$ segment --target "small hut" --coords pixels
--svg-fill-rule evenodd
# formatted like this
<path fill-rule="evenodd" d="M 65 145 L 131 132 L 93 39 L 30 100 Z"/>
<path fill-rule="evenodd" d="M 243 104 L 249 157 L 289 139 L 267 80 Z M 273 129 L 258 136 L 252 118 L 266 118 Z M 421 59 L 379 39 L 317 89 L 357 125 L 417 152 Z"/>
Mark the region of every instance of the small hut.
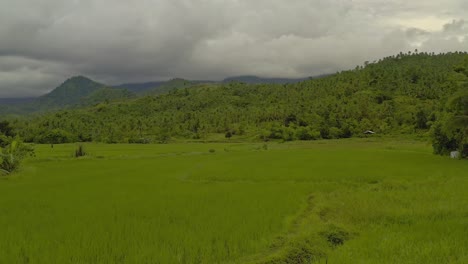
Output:
<path fill-rule="evenodd" d="M 375 134 L 376 133 L 371 130 L 368 130 L 364 132 L 364 134 L 369 135 Z"/>

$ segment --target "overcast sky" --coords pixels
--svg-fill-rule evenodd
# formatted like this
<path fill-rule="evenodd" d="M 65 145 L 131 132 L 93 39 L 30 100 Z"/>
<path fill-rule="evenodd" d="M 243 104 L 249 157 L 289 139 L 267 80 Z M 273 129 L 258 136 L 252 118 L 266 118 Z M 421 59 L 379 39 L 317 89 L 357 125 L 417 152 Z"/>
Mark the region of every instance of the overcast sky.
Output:
<path fill-rule="evenodd" d="M 25 96 L 35 96 L 50 91 L 72 75 L 84 75 L 101 82 L 111 84 L 168 79 L 174 77 L 193 79 L 221 79 L 225 77 L 245 74 L 269 77 L 305 77 L 352 68 L 359 64 L 403 51 L 415 50 L 437 52 L 468 50 L 468 0 L 231 0 L 8 0 L 0 0 L 0 97 Z"/>

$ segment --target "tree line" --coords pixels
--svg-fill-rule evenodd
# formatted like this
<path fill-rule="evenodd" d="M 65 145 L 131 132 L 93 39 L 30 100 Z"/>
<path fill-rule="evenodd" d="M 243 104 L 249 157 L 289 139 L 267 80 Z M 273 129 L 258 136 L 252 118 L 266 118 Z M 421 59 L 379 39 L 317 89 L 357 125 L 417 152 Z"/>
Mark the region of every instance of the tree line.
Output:
<path fill-rule="evenodd" d="M 363 135 L 363 131 L 372 130 L 380 134 L 419 134 L 433 137 L 435 153 L 444 154 L 451 150 L 457 149 L 466 154 L 468 54 L 464 52 L 434 54 L 414 51 L 391 56 L 325 77 L 291 84 L 248 84 L 237 82 L 218 84 L 203 84 L 189 88 L 176 89 L 164 94 L 128 100 L 121 102 L 104 102 L 88 108 L 66 110 L 35 116 L 15 118 L 9 120 L 16 133 L 27 142 L 44 143 L 88 142 L 133 143 L 167 142 L 174 139 L 206 139 L 212 134 L 222 133 L 226 138 L 239 137 L 263 140 L 308 140 L 358 137 Z"/>

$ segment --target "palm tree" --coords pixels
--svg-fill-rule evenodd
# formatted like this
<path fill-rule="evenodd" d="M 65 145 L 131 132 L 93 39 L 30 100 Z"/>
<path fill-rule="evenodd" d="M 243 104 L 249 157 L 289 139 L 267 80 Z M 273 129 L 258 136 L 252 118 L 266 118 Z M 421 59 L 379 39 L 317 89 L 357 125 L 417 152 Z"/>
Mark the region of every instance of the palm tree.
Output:
<path fill-rule="evenodd" d="M 0 173 L 5 174 L 9 174 L 13 172 L 19 168 L 21 162 L 25 157 L 29 155 L 33 155 L 34 151 L 33 151 L 32 147 L 28 146 L 24 144 L 19 140 L 15 139 L 7 146 L 1 151 L 0 156 Z"/>

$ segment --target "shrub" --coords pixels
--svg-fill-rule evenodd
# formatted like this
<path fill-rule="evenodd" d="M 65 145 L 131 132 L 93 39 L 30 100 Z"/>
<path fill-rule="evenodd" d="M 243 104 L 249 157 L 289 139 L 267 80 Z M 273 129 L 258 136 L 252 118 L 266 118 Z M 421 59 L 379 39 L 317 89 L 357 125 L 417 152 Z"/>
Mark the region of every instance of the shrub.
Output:
<path fill-rule="evenodd" d="M 129 140 L 128 138 L 128 143 L 133 144 L 147 144 L 151 143 L 151 140 L 148 138 L 130 138 Z"/>
<path fill-rule="evenodd" d="M 23 143 L 23 142 L 18 139 L 13 139 L 11 143 L 2 149 L 0 155 L 0 173 L 5 174 L 9 174 L 17 170 L 20 166 L 22 160 L 28 156 L 34 155 L 34 151 L 32 147 Z"/>
<path fill-rule="evenodd" d="M 344 244 L 344 242 L 350 239 L 351 238 L 350 233 L 339 227 L 332 225 L 330 225 L 326 231 L 321 232 L 321 234 L 333 248 Z"/>
<path fill-rule="evenodd" d="M 86 156 L 87 154 L 83 146 L 83 145 L 80 144 L 75 151 L 75 156 L 76 158 Z"/>
<path fill-rule="evenodd" d="M 6 147 L 10 142 L 11 140 L 10 138 L 2 134 L 0 134 L 0 148 Z"/>
<path fill-rule="evenodd" d="M 341 129 L 336 127 L 330 127 L 329 130 L 329 137 L 333 139 L 336 139 L 341 138 L 343 133 Z"/>

